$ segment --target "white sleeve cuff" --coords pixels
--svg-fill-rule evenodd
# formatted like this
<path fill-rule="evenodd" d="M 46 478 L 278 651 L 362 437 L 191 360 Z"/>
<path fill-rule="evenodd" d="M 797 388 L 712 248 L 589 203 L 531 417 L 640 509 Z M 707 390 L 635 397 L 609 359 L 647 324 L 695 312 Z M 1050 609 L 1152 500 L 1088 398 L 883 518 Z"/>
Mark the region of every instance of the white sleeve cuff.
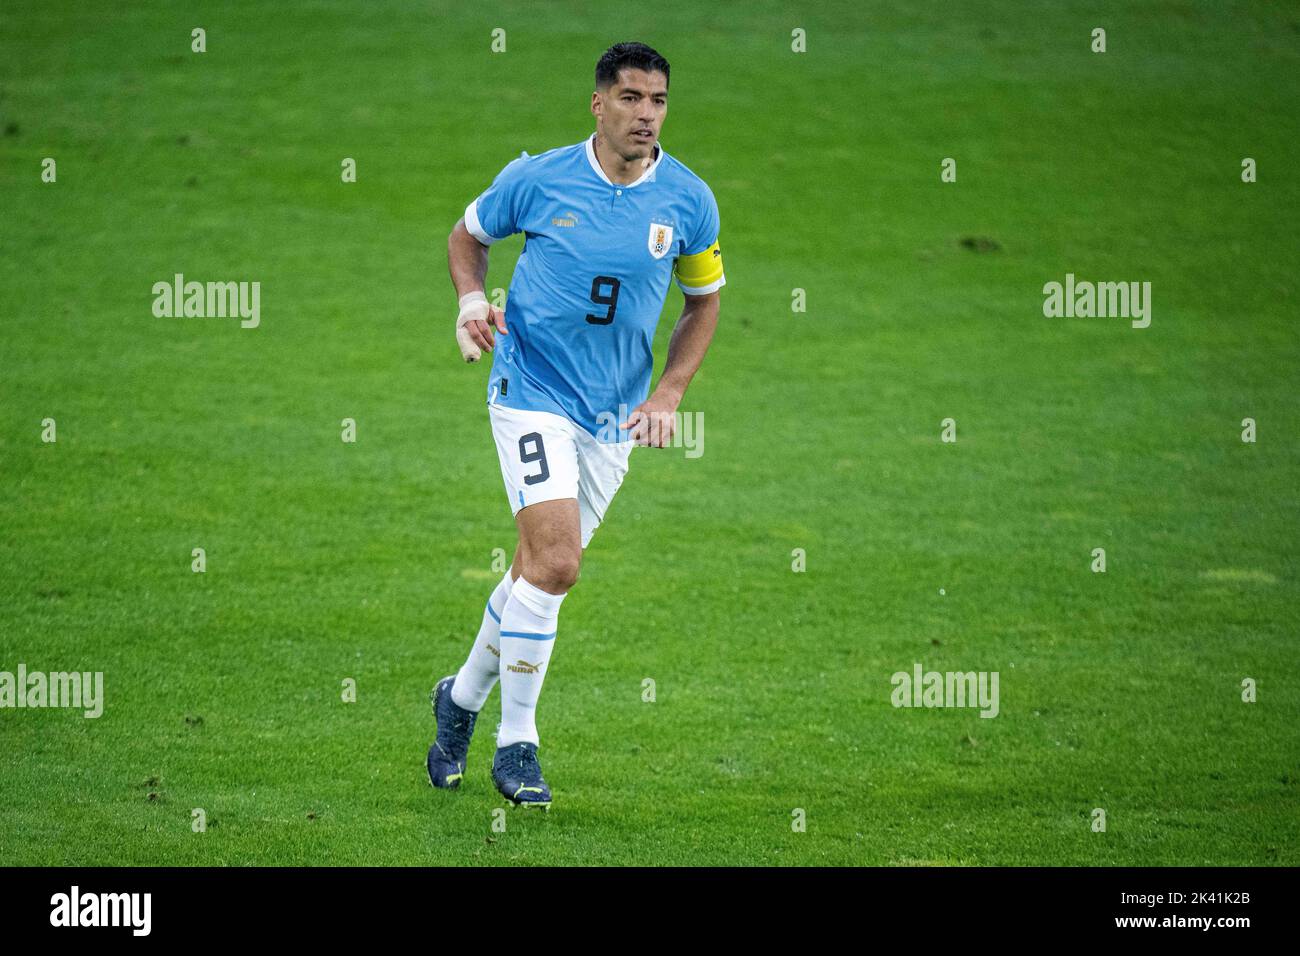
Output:
<path fill-rule="evenodd" d="M 483 229 L 477 213 L 477 198 L 466 207 L 464 215 L 465 226 L 472 236 L 485 246 L 489 246 L 498 240 L 490 235 Z"/>
<path fill-rule="evenodd" d="M 685 285 L 678 279 L 676 280 L 679 287 L 684 294 L 689 295 L 704 295 L 712 293 L 716 291 L 725 285 L 725 275 L 714 282 L 702 287 L 690 287 Z"/>

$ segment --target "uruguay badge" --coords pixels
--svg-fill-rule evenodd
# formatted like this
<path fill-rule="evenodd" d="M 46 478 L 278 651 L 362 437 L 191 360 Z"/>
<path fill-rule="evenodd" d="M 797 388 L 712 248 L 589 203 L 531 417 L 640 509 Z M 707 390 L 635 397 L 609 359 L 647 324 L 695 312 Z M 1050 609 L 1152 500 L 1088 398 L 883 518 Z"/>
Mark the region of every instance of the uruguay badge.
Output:
<path fill-rule="evenodd" d="M 649 251 L 654 259 L 662 259 L 672 246 L 673 226 L 652 222 L 649 227 L 648 246 Z"/>

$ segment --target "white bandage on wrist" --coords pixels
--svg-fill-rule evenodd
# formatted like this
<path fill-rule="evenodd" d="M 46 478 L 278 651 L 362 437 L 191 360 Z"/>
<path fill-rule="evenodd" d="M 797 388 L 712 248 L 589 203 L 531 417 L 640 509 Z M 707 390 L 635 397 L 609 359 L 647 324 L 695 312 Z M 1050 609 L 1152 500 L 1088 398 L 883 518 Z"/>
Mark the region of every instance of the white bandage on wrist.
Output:
<path fill-rule="evenodd" d="M 456 325 L 456 339 L 464 360 L 471 363 L 476 362 L 481 358 L 481 352 L 465 327 L 468 322 L 477 320 L 486 322 L 490 320 L 491 310 L 483 291 L 472 291 L 459 298 L 459 313 Z"/>

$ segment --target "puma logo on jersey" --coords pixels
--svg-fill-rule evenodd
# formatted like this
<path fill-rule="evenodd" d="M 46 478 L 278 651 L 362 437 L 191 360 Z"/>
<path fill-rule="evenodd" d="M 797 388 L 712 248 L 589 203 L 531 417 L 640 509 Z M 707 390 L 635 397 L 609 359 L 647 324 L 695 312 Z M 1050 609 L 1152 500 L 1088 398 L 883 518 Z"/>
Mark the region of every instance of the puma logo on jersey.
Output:
<path fill-rule="evenodd" d="M 553 217 L 551 221 L 554 226 L 565 228 L 571 228 L 576 226 L 578 218 L 574 212 L 569 212 L 559 217 Z"/>

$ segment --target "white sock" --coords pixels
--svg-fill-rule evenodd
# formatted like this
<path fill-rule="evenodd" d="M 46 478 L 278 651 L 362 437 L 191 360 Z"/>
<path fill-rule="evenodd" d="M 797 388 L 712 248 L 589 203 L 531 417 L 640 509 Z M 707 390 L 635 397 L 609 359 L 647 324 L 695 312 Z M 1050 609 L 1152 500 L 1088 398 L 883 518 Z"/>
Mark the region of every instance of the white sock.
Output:
<path fill-rule="evenodd" d="M 480 711 L 499 677 L 500 667 L 500 620 L 512 588 L 513 580 L 508 569 L 490 597 L 485 608 L 480 629 L 468 657 L 457 674 L 451 693 L 452 701 L 464 709 L 475 712 Z"/>
<path fill-rule="evenodd" d="M 539 744 L 535 718 L 536 706 L 553 648 L 560 606 L 566 595 L 554 595 L 537 588 L 521 576 L 514 584 L 501 617 L 500 638 L 501 659 L 502 721 L 497 737 L 497 746 L 501 747 L 522 741 Z"/>

